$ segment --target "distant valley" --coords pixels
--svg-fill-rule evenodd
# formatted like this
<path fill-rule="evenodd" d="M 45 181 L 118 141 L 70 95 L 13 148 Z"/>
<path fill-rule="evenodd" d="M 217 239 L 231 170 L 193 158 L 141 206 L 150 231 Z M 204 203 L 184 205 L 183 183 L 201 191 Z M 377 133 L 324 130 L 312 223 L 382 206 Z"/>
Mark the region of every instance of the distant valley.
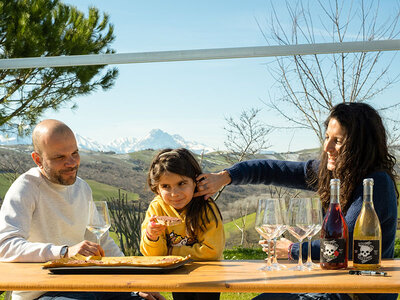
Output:
<path fill-rule="evenodd" d="M 97 181 L 97 182 L 121 188 L 125 190 L 139 195 L 140 200 L 148 202 L 153 198 L 153 193 L 146 187 L 146 174 L 151 160 L 158 150 L 151 149 L 127 153 L 117 153 L 86 150 L 81 149 L 81 165 L 79 171 L 79 176 L 84 179 Z M 0 172 L 15 171 L 18 173 L 22 173 L 35 165 L 30 156 L 32 149 L 32 145 L 4 145 L 0 147 Z M 246 203 L 245 199 L 251 196 L 256 197 L 262 194 L 271 193 L 268 187 L 260 185 L 252 185 L 250 186 L 230 186 L 226 188 L 218 201 L 221 210 L 228 216 L 231 209 L 233 214 L 237 210 L 232 207 L 240 202 Z M 229 166 L 226 162 L 223 155 L 218 152 L 210 152 L 202 155 L 197 155 L 198 160 L 200 161 L 204 172 L 210 172 L 219 171 Z M 269 158 L 295 160 L 304 160 L 316 157 L 318 151 L 314 150 L 306 150 L 298 152 L 283 154 L 278 153 L 258 155 L 257 158 Z"/>
<path fill-rule="evenodd" d="M 148 204 L 154 196 L 146 185 L 146 175 L 151 159 L 157 152 L 157 148 L 125 153 L 117 153 L 113 151 L 99 151 L 87 150 L 81 146 L 81 164 L 78 175 L 89 182 L 93 190 L 95 199 L 99 200 L 110 196 L 110 190 L 115 186 L 113 197 L 118 197 L 118 188 L 128 191 L 130 200 L 138 198 Z M 300 191 L 287 190 L 272 186 L 256 185 L 248 185 L 246 186 L 227 186 L 217 203 L 224 217 L 224 223 L 228 223 L 235 235 L 229 237 L 229 246 L 237 245 L 240 241 L 240 233 L 234 222 L 239 226 L 243 226 L 240 216 L 249 215 L 255 211 L 257 200 L 262 197 L 277 196 L 278 193 L 286 197 L 291 193 L 295 193 Z M 32 145 L 0 145 L 0 199 L 4 198 L 5 193 L 11 183 L 11 179 L 6 175 L 15 172 L 16 176 L 35 166 L 30 156 Z M 217 152 L 208 152 L 201 155 L 196 154 L 197 158 L 201 164 L 204 172 L 214 172 L 219 171 L 229 166 L 224 157 L 223 153 Z M 310 149 L 288 153 L 268 153 L 258 155 L 254 158 L 264 158 L 303 161 L 318 157 L 319 149 Z M 253 242 L 257 240 L 251 221 L 247 225 L 248 239 Z M 173 145 L 164 145 L 161 147 L 176 147 Z"/>
<path fill-rule="evenodd" d="M 181 144 L 158 143 L 160 145 L 141 143 L 148 149 L 125 153 L 119 153 L 113 150 L 103 148 L 99 151 L 88 150 L 87 148 L 96 148 L 88 143 L 84 147 L 81 139 L 80 149 L 81 163 L 78 175 L 91 185 L 93 192 L 93 197 L 97 200 L 112 197 L 118 198 L 118 188 L 129 192 L 129 200 L 138 199 L 148 203 L 153 199 L 154 195 L 146 185 L 146 175 L 152 158 L 157 153 L 159 148 L 170 147 L 174 148 L 185 146 Z M 273 186 L 255 185 L 245 186 L 228 186 L 221 195 L 217 201 L 225 222 L 229 222 L 247 214 L 252 214 L 255 210 L 257 200 L 261 197 L 274 196 L 278 193 L 286 192 Z M 30 156 L 33 147 L 29 144 L 22 145 L 0 145 L 0 196 L 2 200 L 12 180 L 8 175 L 15 174 L 14 178 L 30 168 L 35 166 Z M 219 171 L 229 166 L 221 152 L 215 152 L 197 151 L 203 154 L 195 154 L 204 172 L 214 172 Z M 265 158 L 295 160 L 305 160 L 317 157 L 318 149 L 288 153 L 268 153 L 258 155 L 254 158 Z M 237 244 L 240 239 L 240 233 L 232 223 L 235 235 L 230 237 L 231 246 Z M 249 228 L 249 239 L 255 233 Z M 193 148 L 188 148 L 195 152 Z"/>

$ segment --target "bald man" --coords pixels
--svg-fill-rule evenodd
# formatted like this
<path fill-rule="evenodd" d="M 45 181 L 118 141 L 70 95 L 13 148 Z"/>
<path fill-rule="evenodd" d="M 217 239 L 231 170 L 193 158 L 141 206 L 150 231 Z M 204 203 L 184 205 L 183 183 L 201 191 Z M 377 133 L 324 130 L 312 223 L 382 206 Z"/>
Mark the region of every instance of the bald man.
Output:
<path fill-rule="evenodd" d="M 56 120 L 44 120 L 35 127 L 32 136 L 34 151 L 32 155 L 33 160 L 40 169 L 41 173 L 50 181 L 57 184 L 66 185 L 71 185 L 75 183 L 80 162 L 80 158 L 74 134 L 65 124 Z"/>
<path fill-rule="evenodd" d="M 89 202 L 93 201 L 91 189 L 87 183 L 77 176 L 80 163 L 80 156 L 74 134 L 68 126 L 57 120 L 47 119 L 38 124 L 33 131 L 32 138 L 34 150 L 31 156 L 37 167 L 31 169 L 19 177 L 11 186 L 6 195 L 0 211 L 0 261 L 15 262 L 42 262 L 75 255 L 79 253 L 85 256 L 97 255 L 106 256 L 123 256 L 122 252 L 112 239 L 106 234 L 102 237 L 101 246 L 90 240 L 95 240 L 95 236 L 86 229 Z M 42 292 L 13 292 L 13 299 L 88 299 L 92 300 L 103 299 L 144 299 L 139 296 L 128 293 L 76 293 Z M 144 293 L 140 295 L 148 299 L 165 299 L 157 293 Z"/>

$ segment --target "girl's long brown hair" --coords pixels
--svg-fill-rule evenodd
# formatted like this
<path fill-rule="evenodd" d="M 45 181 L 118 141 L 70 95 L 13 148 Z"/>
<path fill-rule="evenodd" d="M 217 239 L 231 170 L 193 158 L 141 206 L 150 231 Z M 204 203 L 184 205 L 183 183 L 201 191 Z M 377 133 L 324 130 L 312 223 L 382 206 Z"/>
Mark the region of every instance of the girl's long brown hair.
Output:
<path fill-rule="evenodd" d="M 184 148 L 172 149 L 168 148 L 160 151 L 154 158 L 150 166 L 147 178 L 147 182 L 150 188 L 155 194 L 159 194 L 158 185 L 160 178 L 165 172 L 169 172 L 188 177 L 192 179 L 196 184 L 196 177 L 202 173 L 201 167 L 190 151 Z M 198 230 L 204 232 L 206 229 L 206 225 L 211 222 L 206 211 L 210 210 L 216 222 L 216 226 L 218 226 L 218 219 L 211 205 L 212 200 L 206 200 L 201 196 L 199 197 L 194 197 L 187 206 L 186 221 L 186 226 L 189 234 L 193 237 L 195 237 Z M 220 216 L 222 218 L 219 208 L 215 205 Z"/>
<path fill-rule="evenodd" d="M 364 103 L 341 103 L 332 108 L 329 116 L 325 122 L 325 128 L 327 128 L 330 120 L 333 119 L 337 120 L 347 133 L 339 152 L 335 169 L 332 172 L 327 169 L 328 156 L 326 152 L 322 151 L 320 164 L 318 174 L 318 193 L 325 209 L 329 206 L 330 198 L 330 179 L 335 178 L 340 179 L 341 183 L 340 196 L 342 210 L 346 212 L 352 201 L 353 194 L 356 188 L 369 173 L 376 171 L 384 171 L 389 175 L 394 184 L 397 196 L 399 196 L 396 184 L 396 173 L 394 169 L 396 162 L 396 158 L 389 153 L 388 149 L 386 132 L 381 118 L 376 110 L 369 105 Z"/>

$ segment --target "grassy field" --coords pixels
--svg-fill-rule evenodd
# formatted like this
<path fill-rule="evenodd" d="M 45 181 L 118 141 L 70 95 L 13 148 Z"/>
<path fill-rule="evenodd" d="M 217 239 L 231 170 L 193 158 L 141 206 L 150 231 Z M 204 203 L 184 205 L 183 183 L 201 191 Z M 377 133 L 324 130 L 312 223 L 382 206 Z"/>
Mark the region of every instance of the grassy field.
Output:
<path fill-rule="evenodd" d="M 158 151 L 154 150 L 155 151 L 150 151 L 144 150 L 146 151 L 138 151 L 130 153 L 128 153 L 128 155 L 131 159 L 143 161 L 147 164 L 145 165 L 150 165 L 151 161 Z"/>
<path fill-rule="evenodd" d="M 110 197 L 118 198 L 118 188 L 117 188 L 113 186 L 101 183 L 91 180 L 84 180 L 88 183 L 92 190 L 93 198 L 96 201 L 103 200 Z M 132 193 L 121 189 L 121 193 L 127 193 L 129 201 L 130 200 L 137 200 L 138 198 L 138 194 Z"/>
<path fill-rule="evenodd" d="M 11 184 L 4 176 L 0 176 L 0 198 L 3 199 L 4 197 L 4 196 L 9 188 Z"/>
<path fill-rule="evenodd" d="M 233 234 L 234 232 L 238 232 L 238 228 L 236 226 L 234 221 L 232 221 L 224 224 L 224 225 L 226 240 L 229 240 Z M 249 230 L 254 230 L 255 220 L 256 213 L 255 215 L 255 212 L 244 217 L 245 218 L 246 226 Z M 240 225 L 241 225 L 241 223 L 238 219 L 237 224 Z"/>

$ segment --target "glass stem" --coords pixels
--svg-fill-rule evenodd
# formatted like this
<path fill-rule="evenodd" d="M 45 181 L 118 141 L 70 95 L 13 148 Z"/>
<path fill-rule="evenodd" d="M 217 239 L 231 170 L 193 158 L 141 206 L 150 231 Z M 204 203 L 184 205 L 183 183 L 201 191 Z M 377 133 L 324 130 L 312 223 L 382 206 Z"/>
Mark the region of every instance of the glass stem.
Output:
<path fill-rule="evenodd" d="M 100 240 L 101 236 L 97 235 L 96 234 L 97 240 L 97 244 L 100 245 Z"/>
<path fill-rule="evenodd" d="M 308 254 L 307 263 L 312 263 L 311 254 L 311 243 L 312 237 L 309 236 L 308 239 Z"/>
<path fill-rule="evenodd" d="M 268 267 L 271 266 L 271 257 L 270 252 L 271 254 L 270 247 L 271 240 L 267 240 L 268 246 L 268 254 L 267 265 Z"/>
<path fill-rule="evenodd" d="M 302 240 L 300 240 L 299 243 L 299 253 L 298 266 L 302 266 L 303 265 L 302 258 Z"/>
<path fill-rule="evenodd" d="M 276 248 L 277 238 L 275 238 L 273 239 L 274 247 L 274 251 L 273 262 L 274 264 L 277 263 L 277 257 Z"/>

